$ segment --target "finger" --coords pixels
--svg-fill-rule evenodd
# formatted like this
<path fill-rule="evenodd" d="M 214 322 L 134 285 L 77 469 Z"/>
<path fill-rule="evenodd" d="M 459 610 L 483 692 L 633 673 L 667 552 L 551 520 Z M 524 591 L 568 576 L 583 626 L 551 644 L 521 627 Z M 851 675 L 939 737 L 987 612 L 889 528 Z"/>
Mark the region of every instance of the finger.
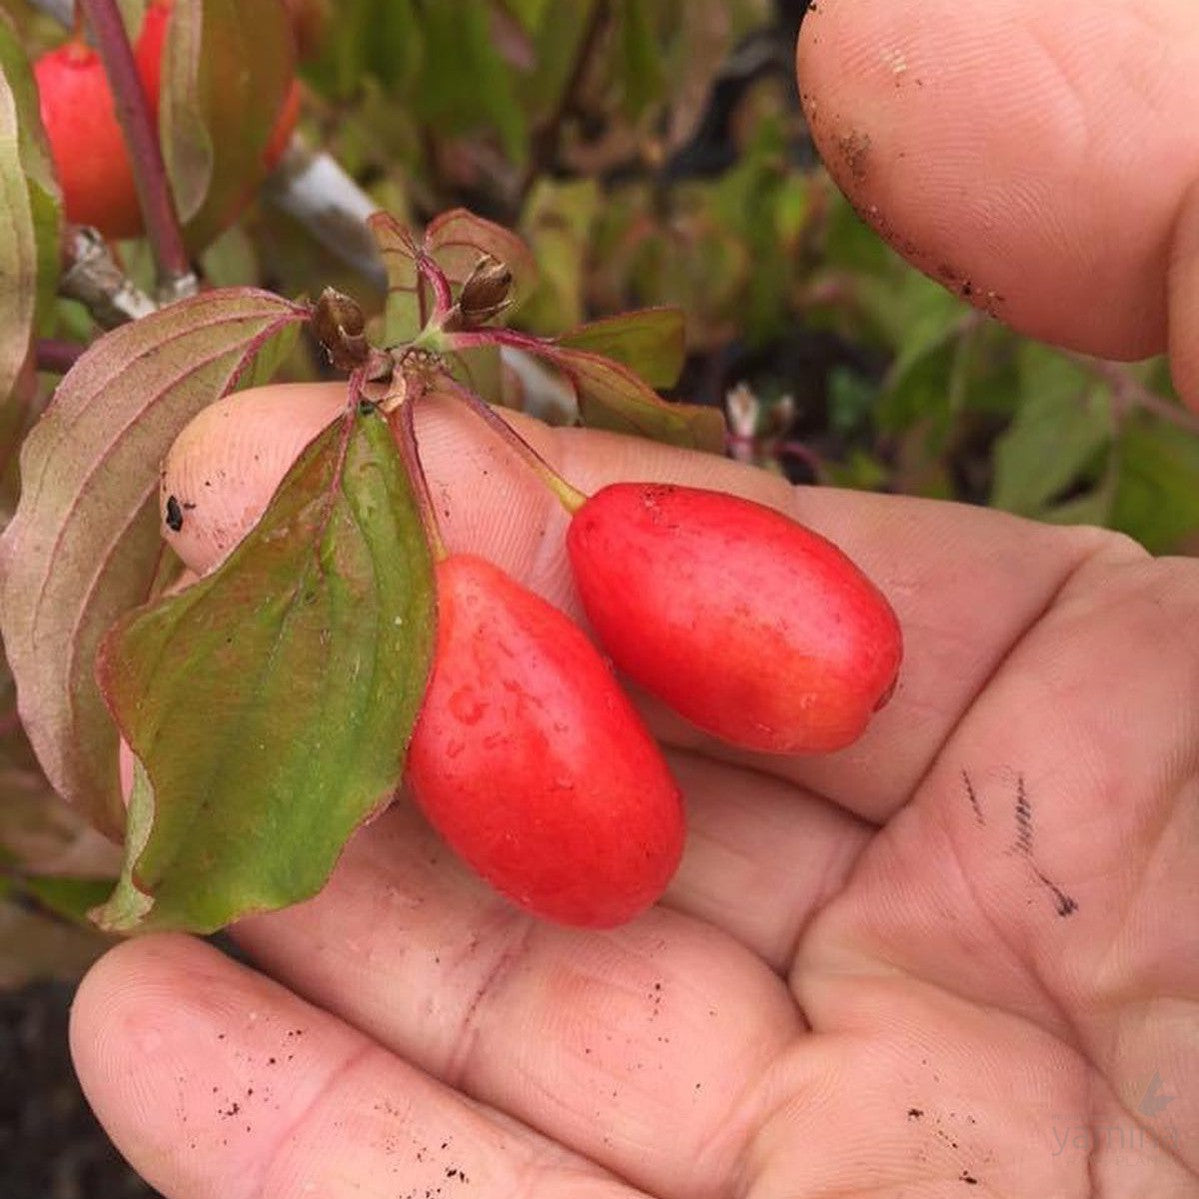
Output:
<path fill-rule="evenodd" d="M 410 807 L 401 803 L 353 840 L 329 885 L 309 903 L 239 923 L 236 938 L 268 972 L 432 1075 L 652 1192 L 701 1199 L 727 1195 L 747 1139 L 767 1095 L 754 1087 L 803 1027 L 783 980 L 728 936 L 677 913 L 657 907 L 627 926 L 601 933 L 570 930 L 531 919 L 508 905 L 458 865 Z"/>
<path fill-rule="evenodd" d="M 1199 1172 L 1199 1142 L 1184 1131 L 1199 1128 L 1199 1092 L 1190 1084 L 1199 1071 L 1199 958 L 1194 951 L 1199 902 L 1199 721 L 1193 699 L 1199 687 L 1199 566 L 1188 560 L 1150 562 L 1126 549 L 1105 555 L 1080 572 L 1013 655 L 963 722 L 915 800 L 860 859 L 853 886 L 814 926 L 799 963 L 800 993 L 816 1026 L 837 1028 L 845 983 L 863 975 L 919 977 L 986 1007 L 1000 1007 L 1037 1022 L 1086 1054 L 1125 1110 L 1124 1120 Z M 1086 1100 L 1073 1109 L 1075 1122 L 1087 1119 Z"/>
<path fill-rule="evenodd" d="M 1169 275 L 1169 350 L 1173 377 L 1180 396 L 1193 408 L 1199 408 L 1199 173 L 1184 202 L 1172 245 Z"/>
<path fill-rule="evenodd" d="M 903 802 L 935 757 L 945 737 L 1019 636 L 1040 615 L 1069 574 L 1105 540 L 1097 531 L 1044 527 L 980 509 L 825 489 L 794 489 L 777 477 L 714 455 L 689 453 L 637 439 L 580 430 L 555 430 L 525 418 L 509 415 L 525 437 L 576 485 L 589 492 L 618 479 L 651 479 L 728 491 L 785 511 L 842 546 L 878 585 L 895 607 L 905 636 L 905 658 L 896 695 L 857 744 L 837 754 L 798 760 L 728 753 L 734 759 L 802 784 L 870 820 L 882 821 Z M 490 559 L 572 615 L 581 618 L 564 544 L 568 515 L 524 463 L 459 404 L 432 400 L 417 410 L 420 447 L 444 539 L 452 550 L 477 553 Z M 212 422 L 204 439 L 191 440 L 194 479 L 215 482 L 187 518 L 195 524 L 237 510 L 244 526 L 256 518 L 279 480 L 256 463 L 252 427 L 268 438 L 271 426 L 242 409 L 238 422 Z M 678 745 L 721 753 L 711 741 L 659 710 L 654 725 Z M 344 402 L 343 387 L 298 389 L 322 396 L 331 419 Z M 223 479 L 213 468 L 225 464 Z"/>
<path fill-rule="evenodd" d="M 1165 348 L 1170 320 L 1166 281 L 1188 189 L 1199 175 L 1199 31 L 1193 0 L 1117 0 L 1048 4 L 1033 0 L 900 0 L 882 5 L 853 0 L 820 0 L 805 21 L 800 39 L 799 71 L 805 109 L 816 143 L 833 174 L 866 219 L 917 265 L 1027 334 L 1109 357 L 1141 357 Z"/>
<path fill-rule="evenodd" d="M 668 906 L 700 919 L 730 935 L 781 974 L 791 965 L 797 941 L 814 913 L 842 888 L 875 829 L 838 807 L 774 777 L 688 754 L 670 753 L 667 759 L 686 799 L 687 837 L 685 856 L 663 900 Z"/>
<path fill-rule="evenodd" d="M 333 1017 L 194 940 L 156 936 L 125 944 L 104 957 L 82 983 L 73 1008 L 71 1034 L 74 1063 L 86 1094 L 117 1146 L 150 1183 L 171 1199 L 288 1199 L 303 1195 L 355 1195 L 392 1199 L 399 1195 L 523 1195 L 543 1199 L 567 1193 L 593 1199 L 634 1199 L 637 1193 L 516 1125 L 464 1101 Z"/>

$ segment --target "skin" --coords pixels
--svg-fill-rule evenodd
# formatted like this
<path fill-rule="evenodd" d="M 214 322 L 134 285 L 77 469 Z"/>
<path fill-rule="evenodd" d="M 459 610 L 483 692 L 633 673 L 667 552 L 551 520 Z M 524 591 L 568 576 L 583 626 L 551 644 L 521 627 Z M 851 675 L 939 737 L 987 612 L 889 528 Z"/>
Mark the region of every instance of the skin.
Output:
<path fill-rule="evenodd" d="M 906 632 L 905 666 L 897 694 L 856 747 L 824 759 L 736 759 L 656 715 L 685 794 L 692 831 L 682 868 L 664 904 L 630 926 L 600 934 L 563 931 L 516 915 L 455 866 L 405 804 L 360 833 L 319 899 L 235 930 L 255 969 L 184 937 L 150 937 L 114 949 L 82 984 L 71 1039 L 82 1085 L 121 1150 L 170 1199 L 413 1194 L 600 1197 L 1115 1196 L 1195 1197 L 1199 1174 L 1199 571 L 1193 560 L 1152 560 L 1126 539 L 1094 530 L 1052 529 L 960 506 L 788 488 L 737 466 L 599 435 L 531 430 L 539 446 L 582 488 L 621 478 L 654 478 L 728 489 L 786 509 L 841 544 L 889 596 Z M 1182 394 L 1199 404 L 1199 32 L 1192 0 L 889 0 L 820 0 L 800 45 L 804 92 L 823 153 L 858 204 L 918 262 L 949 265 L 1021 329 L 1098 353 L 1140 355 L 1169 345 Z M 555 504 L 464 414 L 439 405 L 423 413 L 424 448 L 453 549 L 479 550 L 573 611 Z"/>

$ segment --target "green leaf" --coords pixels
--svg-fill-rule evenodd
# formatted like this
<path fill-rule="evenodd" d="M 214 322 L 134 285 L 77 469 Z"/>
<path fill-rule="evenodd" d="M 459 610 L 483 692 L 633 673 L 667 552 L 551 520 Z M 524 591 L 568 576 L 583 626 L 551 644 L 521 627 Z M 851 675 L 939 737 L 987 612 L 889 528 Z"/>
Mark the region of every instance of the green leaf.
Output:
<path fill-rule="evenodd" d="M 569 331 L 556 339 L 559 346 L 590 351 L 622 363 L 654 388 L 670 388 L 676 383 L 684 365 L 686 350 L 684 316 L 678 308 L 655 308 L 634 311 L 588 323 Z"/>
<path fill-rule="evenodd" d="M 1111 516 L 1111 526 L 1137 539 L 1152 553 L 1166 553 L 1177 549 L 1181 541 L 1199 529 L 1199 438 L 1160 422 L 1143 419 L 1130 421 L 1125 425 L 1117 442 L 1118 480 Z"/>
<path fill-rule="evenodd" d="M 74 923 L 88 927 L 88 913 L 97 905 L 103 902 L 113 889 L 112 879 L 81 878 L 61 876 L 24 876 L 20 884 L 21 889 L 49 911 Z"/>
<path fill-rule="evenodd" d="M 453 378 L 489 403 L 500 405 L 503 401 L 503 366 L 499 345 L 483 345 L 449 355 L 450 372 Z"/>
<path fill-rule="evenodd" d="M 427 4 L 422 7 L 420 25 L 424 48 L 423 69 L 411 99 L 423 121 L 442 135 L 457 136 L 489 127 L 499 133 L 507 159 L 518 166 L 526 160 L 529 133 L 524 113 L 517 100 L 512 70 L 497 50 L 492 35 L 490 0 L 457 0 L 452 4 Z"/>
<path fill-rule="evenodd" d="M 412 341 L 424 327 L 432 311 L 432 300 L 423 284 L 417 266 L 417 244 L 408 230 L 388 212 L 377 212 L 367 219 L 382 258 L 389 283 L 384 316 L 383 343 L 389 346 L 398 346 Z"/>
<path fill-rule="evenodd" d="M 539 347 L 529 346 L 532 351 L 546 357 L 569 379 L 576 393 L 583 422 L 586 426 L 631 434 L 672 445 L 723 454 L 726 446 L 726 427 L 723 412 L 718 408 L 665 401 L 634 373 L 622 364 L 586 351 L 559 347 L 548 342 Z"/>
<path fill-rule="evenodd" d="M 553 114 L 561 109 L 573 76 L 583 40 L 592 21 L 597 0 L 574 0 L 570 3 L 549 3 L 545 0 L 522 0 L 526 9 L 538 7 L 536 30 L 526 23 L 526 27 L 535 33 L 534 61 L 530 70 L 517 76 L 514 81 L 515 88 L 534 125 L 542 125 L 553 118 Z"/>
<path fill-rule="evenodd" d="M 261 342 L 253 359 L 236 380 L 232 390 L 243 391 L 269 383 L 294 351 L 299 341 L 301 326 L 296 322 L 284 326 Z"/>
<path fill-rule="evenodd" d="M 294 73 L 292 33 L 283 0 L 175 0 L 164 51 L 160 130 L 167 169 L 189 247 L 201 249 L 229 225 L 254 194 L 266 174 L 264 156 Z"/>
<path fill-rule="evenodd" d="M 26 440 L 21 457 L 23 489 L 18 509 L 0 542 L 0 630 L 19 692 L 21 717 L 42 766 L 55 789 L 103 829 L 118 836 L 125 822 L 117 781 L 117 736 L 93 678 L 94 656 L 102 634 L 123 613 L 146 600 L 156 575 L 162 547 L 157 499 L 159 465 L 180 430 L 201 409 L 233 388 L 263 343 L 282 328 L 305 318 L 305 311 L 271 293 L 248 289 L 210 292 L 174 304 L 99 338 L 62 380 L 49 407 Z"/>
<path fill-rule="evenodd" d="M 309 897 L 321 889 L 352 832 L 393 795 L 400 782 L 406 749 L 422 700 L 434 644 L 434 571 L 418 508 L 386 420 L 352 410 L 315 439 L 284 480 L 259 524 L 219 569 L 186 590 L 123 619 L 103 642 L 97 669 L 105 695 L 140 765 L 131 813 L 125 877 L 97 919 L 110 930 L 181 929 L 210 932 L 250 912 L 275 909 Z"/>
<path fill-rule="evenodd" d="M 505 6 L 521 23 L 527 31 L 531 33 L 536 31 L 542 23 L 545 13 L 550 7 L 551 0 L 505 0 Z M 553 7 L 562 7 L 557 4 Z"/>
<path fill-rule="evenodd" d="M 0 491 L 0 527 L 10 511 L 15 487 L 15 455 L 28 422 L 37 384 L 29 360 L 33 334 L 51 313 L 59 266 L 60 198 L 42 127 L 35 84 L 28 60 L 7 15 L 0 10 Z"/>
<path fill-rule="evenodd" d="M 620 54 L 619 67 L 626 115 L 635 121 L 662 93 L 665 80 L 662 58 L 655 36 L 648 4 L 643 0 L 622 0 L 620 7 Z"/>
<path fill-rule="evenodd" d="M 561 182 L 543 178 L 533 187 L 519 223 L 533 249 L 542 282 L 522 312 L 522 326 L 542 334 L 558 334 L 582 323 L 584 316 L 584 284 L 593 227 L 601 206 L 601 196 L 595 178 L 585 178 Z"/>
<path fill-rule="evenodd" d="M 1051 502 L 1082 480 L 1111 436 L 1111 420 L 1108 394 L 1091 377 L 1059 353 L 1028 342 L 1019 349 L 1023 398 L 1013 423 L 996 444 L 994 455 L 994 476 L 991 505 L 1020 515 L 1039 516 Z"/>
<path fill-rule="evenodd" d="M 61 231 L 61 197 L 42 123 L 34 78 L 27 58 L 6 15 L 0 11 L 0 148 L 0 185 L 4 190 L 4 225 L 0 227 L 0 266 L 5 304 L 19 303 L 22 316 L 28 322 L 29 291 L 34 292 L 33 319 L 39 327 L 47 320 L 52 309 L 59 275 Z M 6 342 L 11 336 L 12 312 L 5 312 L 0 327 Z"/>

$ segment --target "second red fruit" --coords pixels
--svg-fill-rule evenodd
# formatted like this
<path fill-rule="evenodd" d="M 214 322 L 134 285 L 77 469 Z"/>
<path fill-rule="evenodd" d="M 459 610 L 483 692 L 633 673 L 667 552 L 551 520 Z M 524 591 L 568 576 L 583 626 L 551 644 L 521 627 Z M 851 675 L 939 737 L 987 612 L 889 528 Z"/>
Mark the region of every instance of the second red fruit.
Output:
<path fill-rule="evenodd" d="M 437 565 L 438 625 L 435 665 L 407 757 L 407 778 L 415 800 L 448 843 L 500 892 L 533 913 L 571 925 L 609 927 L 631 918 L 658 899 L 678 865 L 685 834 L 679 792 L 657 747 L 609 669 L 582 632 L 566 616 L 483 559 L 454 554 Z"/>
<path fill-rule="evenodd" d="M 34 66 L 42 117 L 69 221 L 97 227 L 108 238 L 136 237 L 142 231 L 142 220 L 132 170 L 104 67 L 97 53 L 86 44 L 73 40 L 40 57 Z"/>
<path fill-rule="evenodd" d="M 775 753 L 827 752 L 842 748 L 856 739 L 893 689 L 902 654 L 900 627 L 885 597 L 833 543 L 773 510 L 723 493 L 657 484 L 617 484 L 600 489 L 574 515 L 566 543 L 585 610 L 601 642 L 621 670 L 701 729 L 740 747 Z"/>

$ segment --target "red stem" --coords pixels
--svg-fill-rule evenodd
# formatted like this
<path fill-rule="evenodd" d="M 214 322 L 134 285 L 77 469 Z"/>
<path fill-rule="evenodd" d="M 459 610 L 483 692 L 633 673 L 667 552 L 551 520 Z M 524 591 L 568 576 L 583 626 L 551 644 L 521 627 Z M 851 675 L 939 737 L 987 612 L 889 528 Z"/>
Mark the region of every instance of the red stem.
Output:
<path fill-rule="evenodd" d="M 62 375 L 68 372 L 83 353 L 86 347 L 77 343 L 52 339 L 39 339 L 35 344 L 35 357 L 37 370 Z"/>
<path fill-rule="evenodd" d="M 536 336 L 507 328 L 489 328 L 485 330 L 473 331 L 457 331 L 448 335 L 445 348 L 452 351 L 490 345 L 505 345 L 524 350 L 540 357 L 548 357 L 551 361 L 555 360 L 555 346 Z"/>
<path fill-rule="evenodd" d="M 399 446 L 404 464 L 415 492 L 432 555 L 435 561 L 442 561 L 449 555 L 441 534 L 436 509 L 420 455 L 415 428 L 414 412 L 415 404 L 413 400 L 406 400 L 389 420 L 393 434 Z"/>
<path fill-rule="evenodd" d="M 416 262 L 419 272 L 432 289 L 435 297 L 434 319 L 441 317 L 449 311 L 453 304 L 452 292 L 448 278 L 432 257 L 422 250 L 417 249 Z"/>
<path fill-rule="evenodd" d="M 145 220 L 147 234 L 157 265 L 160 289 L 165 293 L 182 294 L 192 271 L 167 178 L 163 157 L 147 100 L 116 0 L 78 0 L 91 30 L 113 92 L 115 109 L 128 149 L 139 200 Z"/>
<path fill-rule="evenodd" d="M 478 395 L 447 374 L 439 382 L 439 387 L 457 396 L 503 440 L 523 458 L 526 463 L 557 498 L 567 512 L 572 515 L 580 509 L 589 497 L 565 480 L 531 445 Z"/>

